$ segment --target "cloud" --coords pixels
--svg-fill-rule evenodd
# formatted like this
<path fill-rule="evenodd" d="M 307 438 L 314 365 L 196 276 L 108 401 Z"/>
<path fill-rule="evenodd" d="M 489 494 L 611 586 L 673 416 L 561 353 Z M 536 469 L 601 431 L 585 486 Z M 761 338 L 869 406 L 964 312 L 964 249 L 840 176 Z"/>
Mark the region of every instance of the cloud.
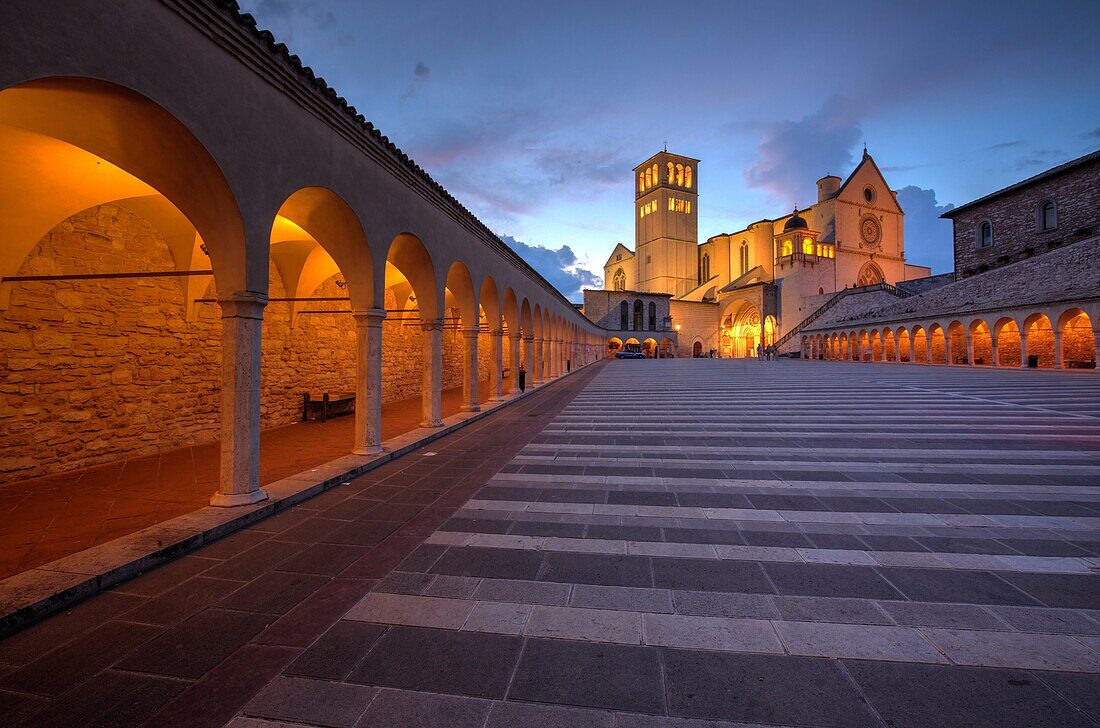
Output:
<path fill-rule="evenodd" d="M 983 150 L 994 150 L 1018 147 L 1024 145 L 1023 140 L 1017 140 L 1013 141 L 1003 142 L 984 147 Z"/>
<path fill-rule="evenodd" d="M 953 240 L 952 223 L 948 220 L 940 219 L 940 215 L 955 208 L 953 204 L 938 204 L 935 189 L 925 189 L 911 185 L 898 190 L 898 201 L 905 213 L 905 238 L 906 258 L 911 264 L 932 266 L 933 274 L 953 270 Z"/>
<path fill-rule="evenodd" d="M 402 102 L 414 96 L 420 86 L 428 82 L 431 74 L 431 69 L 423 60 L 418 59 L 414 65 L 413 72 L 413 79 L 408 88 L 399 98 Z"/>
<path fill-rule="evenodd" d="M 582 298 L 581 289 L 586 288 L 598 288 L 602 286 L 602 278 L 596 274 L 581 267 L 582 263 L 569 245 L 564 245 L 556 250 L 538 245 L 533 245 L 520 241 L 509 235 L 500 235 L 500 239 L 528 263 L 571 301 L 580 302 Z"/>
<path fill-rule="evenodd" d="M 763 138 L 757 148 L 757 161 L 743 173 L 749 187 L 763 188 L 789 204 L 807 205 L 816 200 L 815 180 L 826 174 L 839 174 L 851 168 L 854 162 L 852 151 L 862 137 L 860 122 L 863 106 L 839 96 L 832 96 L 825 101 L 819 110 L 796 120 L 779 120 L 763 126 Z"/>
<path fill-rule="evenodd" d="M 1085 133 L 1081 137 L 1088 139 L 1100 139 L 1100 127 L 1097 127 Z"/>

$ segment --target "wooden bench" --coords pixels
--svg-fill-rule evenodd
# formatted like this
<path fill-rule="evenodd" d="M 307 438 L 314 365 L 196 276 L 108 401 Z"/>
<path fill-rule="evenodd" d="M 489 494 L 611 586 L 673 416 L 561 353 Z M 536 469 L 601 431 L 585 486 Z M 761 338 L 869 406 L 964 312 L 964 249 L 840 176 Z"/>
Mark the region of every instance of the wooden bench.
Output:
<path fill-rule="evenodd" d="M 325 393 L 319 396 L 304 392 L 302 422 L 309 421 L 311 413 L 322 422 L 326 422 L 329 417 L 354 412 L 355 392 Z"/>

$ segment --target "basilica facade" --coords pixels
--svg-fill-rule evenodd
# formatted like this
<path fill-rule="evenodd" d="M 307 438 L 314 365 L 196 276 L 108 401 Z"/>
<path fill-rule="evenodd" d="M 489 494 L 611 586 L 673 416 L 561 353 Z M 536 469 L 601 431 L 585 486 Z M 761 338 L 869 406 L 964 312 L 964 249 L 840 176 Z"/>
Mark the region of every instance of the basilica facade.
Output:
<path fill-rule="evenodd" d="M 930 268 L 906 263 L 904 244 L 904 212 L 874 160 L 866 151 L 846 180 L 829 174 L 817 181 L 817 202 L 779 217 L 761 219 L 736 232 L 716 234 L 700 243 L 698 232 L 699 192 L 699 160 L 663 150 L 635 168 L 635 249 L 618 244 L 604 266 L 605 290 L 600 292 L 601 313 L 621 306 L 628 310 L 658 294 L 669 299 L 666 325 L 677 356 L 756 357 L 759 345 L 771 345 L 846 288 L 874 285 L 886 287 L 930 276 Z M 635 318 L 622 316 L 623 329 L 609 339 L 609 354 L 629 332 Z M 596 292 L 586 292 L 586 315 L 590 296 L 596 303 Z"/>

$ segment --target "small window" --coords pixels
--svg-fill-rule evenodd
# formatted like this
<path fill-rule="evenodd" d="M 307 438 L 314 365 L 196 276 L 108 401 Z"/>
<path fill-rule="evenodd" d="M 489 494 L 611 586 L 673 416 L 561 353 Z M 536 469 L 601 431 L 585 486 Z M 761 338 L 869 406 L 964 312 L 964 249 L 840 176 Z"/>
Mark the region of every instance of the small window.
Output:
<path fill-rule="evenodd" d="M 991 223 L 988 221 L 984 221 L 980 224 L 979 231 L 979 244 L 981 248 L 987 248 L 993 246 L 993 231 Z"/>
<path fill-rule="evenodd" d="M 1047 201 L 1042 204 L 1040 211 L 1040 229 L 1044 231 L 1054 230 L 1057 226 L 1057 214 L 1055 204 L 1051 201 Z"/>
<path fill-rule="evenodd" d="M 870 203 L 874 203 L 876 198 L 876 194 L 875 190 L 872 186 L 868 186 L 864 188 L 863 194 L 866 202 Z"/>

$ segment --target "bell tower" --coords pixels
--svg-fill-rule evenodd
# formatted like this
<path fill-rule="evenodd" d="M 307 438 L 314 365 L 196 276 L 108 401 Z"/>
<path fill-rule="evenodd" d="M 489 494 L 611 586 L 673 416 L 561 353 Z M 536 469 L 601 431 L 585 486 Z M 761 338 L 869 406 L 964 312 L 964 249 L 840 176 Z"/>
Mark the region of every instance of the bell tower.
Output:
<path fill-rule="evenodd" d="M 635 244 L 637 278 L 635 287 L 641 291 L 682 295 L 696 287 L 698 271 L 698 160 L 666 151 L 654 155 L 634 169 L 636 239 Z"/>

